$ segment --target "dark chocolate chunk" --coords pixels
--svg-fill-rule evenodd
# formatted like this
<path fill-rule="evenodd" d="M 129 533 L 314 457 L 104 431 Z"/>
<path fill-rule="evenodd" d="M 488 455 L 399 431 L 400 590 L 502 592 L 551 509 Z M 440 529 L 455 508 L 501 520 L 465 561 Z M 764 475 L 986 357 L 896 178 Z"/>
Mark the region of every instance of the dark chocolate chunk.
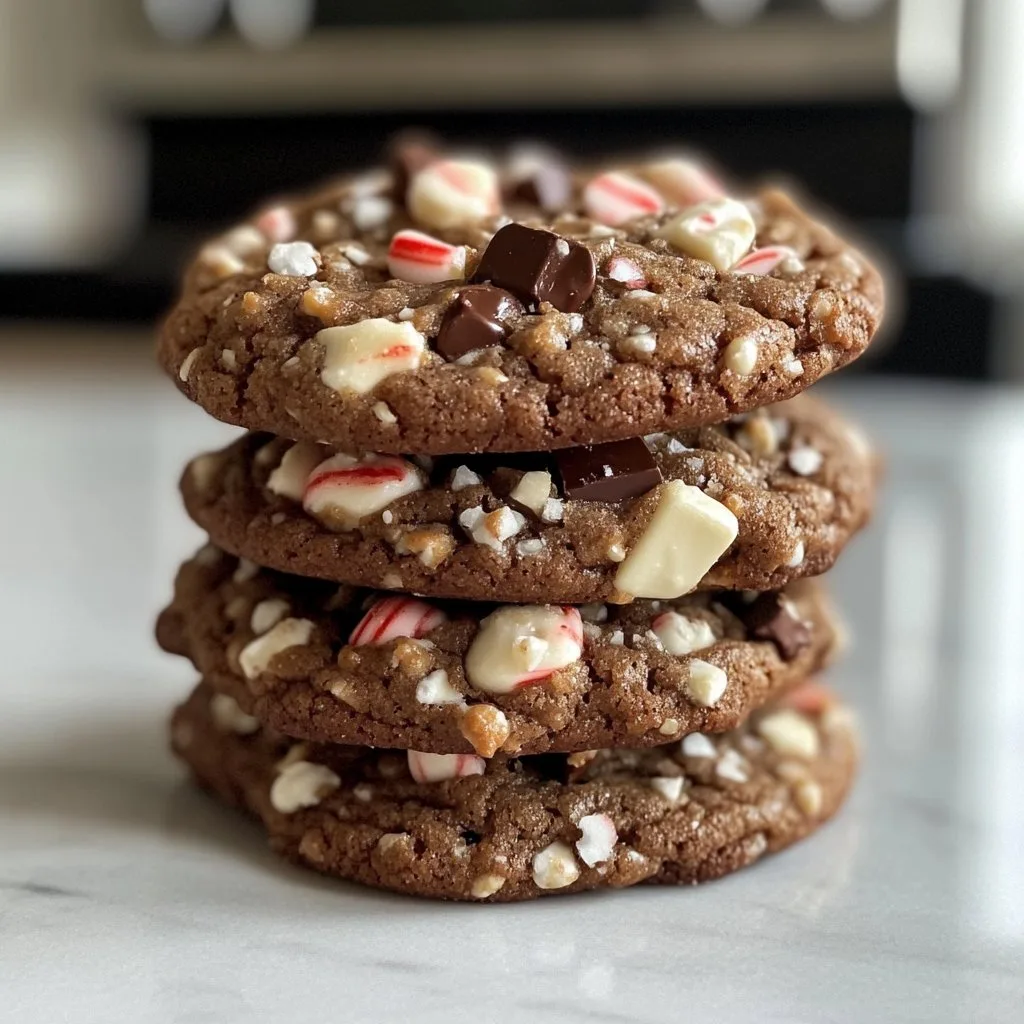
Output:
<path fill-rule="evenodd" d="M 501 228 L 491 239 L 471 280 L 475 282 L 490 282 L 515 294 L 525 302 L 535 304 L 546 301 L 563 312 L 573 312 L 581 308 L 592 293 L 595 283 L 596 271 L 592 255 L 586 247 L 547 231 L 529 228 L 521 224 L 511 223 Z"/>
<path fill-rule="evenodd" d="M 439 137 L 424 129 L 409 129 L 396 134 L 389 142 L 387 148 L 388 157 L 394 177 L 393 193 L 396 200 L 404 204 L 406 193 L 411 177 L 441 157 L 441 141 Z"/>
<path fill-rule="evenodd" d="M 461 289 L 443 317 L 435 345 L 435 350 L 448 361 L 453 361 L 469 352 L 502 344 L 508 333 L 508 320 L 524 310 L 516 297 L 503 289 L 489 285 L 474 285 Z"/>
<path fill-rule="evenodd" d="M 767 592 L 759 595 L 752 603 L 736 608 L 737 615 L 746 626 L 752 638 L 773 642 L 784 660 L 791 661 L 811 643 L 810 629 L 805 622 L 798 618 L 790 602 L 776 592 Z"/>
<path fill-rule="evenodd" d="M 557 450 L 553 455 L 562 481 L 565 498 L 571 500 L 614 502 L 634 497 L 647 492 L 662 482 L 662 475 L 651 453 L 640 437 L 615 442 Z"/>

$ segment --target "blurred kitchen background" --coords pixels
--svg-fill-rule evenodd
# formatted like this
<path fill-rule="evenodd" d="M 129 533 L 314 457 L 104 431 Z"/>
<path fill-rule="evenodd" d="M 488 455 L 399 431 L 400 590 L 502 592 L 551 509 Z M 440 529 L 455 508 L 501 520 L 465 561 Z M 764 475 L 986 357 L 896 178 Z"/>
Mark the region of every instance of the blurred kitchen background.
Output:
<path fill-rule="evenodd" d="M 741 175 L 773 170 L 802 179 L 813 193 L 842 210 L 896 267 L 889 340 L 861 370 L 964 378 L 1015 378 L 1024 372 L 1024 61 L 1024 4 L 1019 0 L 520 0 L 347 3 L 335 0 L 0 0 L 0 319 L 69 325 L 148 324 L 169 304 L 179 267 L 199 238 L 246 211 L 260 198 L 373 160 L 390 131 L 409 123 L 432 127 L 451 139 L 501 143 L 518 135 L 549 140 L 580 156 L 676 141 L 702 148 Z"/>

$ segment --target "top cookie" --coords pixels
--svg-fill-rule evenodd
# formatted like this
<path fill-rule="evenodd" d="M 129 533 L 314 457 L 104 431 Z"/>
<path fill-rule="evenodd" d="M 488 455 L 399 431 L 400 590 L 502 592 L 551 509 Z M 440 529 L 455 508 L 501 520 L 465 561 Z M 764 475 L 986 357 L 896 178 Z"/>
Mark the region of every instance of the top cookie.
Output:
<path fill-rule="evenodd" d="M 555 449 L 723 421 L 731 415 L 790 397 L 862 353 L 878 325 L 883 310 L 882 280 L 866 259 L 773 188 L 739 200 L 697 166 L 680 158 L 594 173 L 567 172 L 551 159 L 505 166 L 408 150 L 403 163 L 267 210 L 205 246 L 186 274 L 182 296 L 161 328 L 160 361 L 185 393 L 220 420 L 293 438 L 326 442 L 346 450 L 432 454 Z"/>

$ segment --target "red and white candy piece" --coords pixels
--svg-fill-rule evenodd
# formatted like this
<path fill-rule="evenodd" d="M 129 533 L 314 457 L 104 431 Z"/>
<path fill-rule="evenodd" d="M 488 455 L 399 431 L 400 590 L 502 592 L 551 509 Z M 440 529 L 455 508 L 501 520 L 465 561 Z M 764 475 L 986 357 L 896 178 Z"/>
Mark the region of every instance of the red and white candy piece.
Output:
<path fill-rule="evenodd" d="M 407 755 L 409 770 L 414 780 L 419 783 L 433 783 L 461 777 L 484 774 L 486 764 L 485 760 L 477 755 L 459 754 L 440 754 L 408 750 Z"/>
<path fill-rule="evenodd" d="M 635 178 L 619 172 L 607 172 L 592 179 L 585 187 L 583 193 L 584 207 L 591 218 L 601 223 L 614 227 L 636 218 L 661 212 L 664 206 L 661 196 L 649 186 Z"/>
<path fill-rule="evenodd" d="M 643 170 L 644 175 L 671 204 L 681 207 L 693 206 L 724 195 L 725 191 L 721 183 L 705 169 L 695 162 L 679 158 L 672 158 L 648 164 Z"/>
<path fill-rule="evenodd" d="M 791 247 L 781 246 L 770 246 L 756 249 L 751 252 L 732 267 L 734 273 L 763 276 L 769 274 L 785 261 L 792 260 L 800 264 L 799 256 Z"/>
<path fill-rule="evenodd" d="M 351 325 L 326 328 L 317 333 L 314 340 L 323 345 L 325 356 L 320 380 L 334 391 L 350 390 L 360 394 L 368 393 L 382 380 L 396 373 L 419 368 L 426 354 L 426 339 L 408 322 L 396 322 L 383 318 L 373 318 Z"/>
<path fill-rule="evenodd" d="M 438 283 L 464 277 L 467 250 L 462 246 L 453 246 L 431 236 L 415 230 L 401 230 L 394 235 L 389 246 L 387 257 L 388 268 L 392 276 L 400 280 L 418 284 Z"/>
<path fill-rule="evenodd" d="M 639 265 L 629 258 L 615 256 L 608 260 L 604 268 L 604 272 L 607 277 L 622 284 L 629 289 L 638 289 L 645 288 L 648 282 Z"/>
<path fill-rule="evenodd" d="M 782 697 L 779 703 L 785 706 L 809 715 L 820 715 L 836 703 L 836 697 L 830 689 L 822 684 L 814 682 L 806 682 L 791 690 Z"/>
<path fill-rule="evenodd" d="M 719 271 L 729 270 L 744 257 L 753 244 L 756 232 L 755 224 L 749 210 L 742 202 L 724 196 L 683 211 L 664 224 L 658 233 L 686 254 L 710 263 Z"/>
<path fill-rule="evenodd" d="M 538 682 L 579 660 L 583 645 L 583 625 L 579 610 L 573 607 L 545 606 L 506 606 L 498 609 L 481 621 L 479 630 L 465 657 L 466 674 L 470 683 L 479 690 L 490 693 L 507 693 L 532 683 Z"/>
<path fill-rule="evenodd" d="M 433 605 L 402 595 L 393 595 L 376 600 L 349 636 L 349 643 L 356 646 L 367 645 L 382 645 L 398 637 L 417 638 L 425 636 L 448 619 L 445 613 Z"/>
<path fill-rule="evenodd" d="M 498 213 L 500 206 L 498 177 L 493 168 L 480 162 L 461 160 L 442 160 L 430 164 L 412 177 L 407 191 L 406 204 L 414 219 L 430 227 L 441 230 L 467 226 Z"/>
<path fill-rule="evenodd" d="M 279 206 L 266 210 L 256 218 L 256 227 L 271 241 L 275 243 L 291 241 L 295 236 L 297 229 L 295 217 L 289 209 L 283 206 Z"/>
<path fill-rule="evenodd" d="M 361 459 L 341 452 L 322 462 L 311 472 L 301 501 L 307 513 L 331 528 L 342 530 L 353 528 L 361 518 L 381 510 L 399 498 L 423 488 L 421 473 L 412 463 L 398 457 L 371 455 Z"/>

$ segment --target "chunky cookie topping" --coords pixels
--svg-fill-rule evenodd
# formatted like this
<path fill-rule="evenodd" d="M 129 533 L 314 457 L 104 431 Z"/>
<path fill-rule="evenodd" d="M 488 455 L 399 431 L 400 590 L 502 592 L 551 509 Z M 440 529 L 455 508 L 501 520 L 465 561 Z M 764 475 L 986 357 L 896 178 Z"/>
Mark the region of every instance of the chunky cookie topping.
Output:
<path fill-rule="evenodd" d="M 233 558 L 187 562 L 179 574 L 174 602 L 161 618 L 158 639 L 166 649 L 188 656 L 215 687 L 238 702 L 241 711 L 298 738 L 407 748 L 428 753 L 479 755 L 653 745 L 697 731 L 715 732 L 734 727 L 752 709 L 792 687 L 827 661 L 834 639 L 832 617 L 820 589 L 808 581 L 787 588 L 768 617 L 769 594 L 753 602 L 727 592 L 711 592 L 668 601 L 639 601 L 624 606 L 490 605 L 430 601 L 401 595 L 384 595 L 262 570 L 238 583 Z M 260 635 L 271 607 L 286 616 Z"/>
<path fill-rule="evenodd" d="M 776 190 L 729 190 L 693 162 L 677 159 L 570 174 L 556 161 L 533 157 L 500 163 L 451 156 L 419 145 L 395 155 L 391 169 L 347 181 L 263 213 L 202 248 L 161 334 L 160 359 L 185 391 L 219 419 L 291 437 L 327 442 L 349 452 L 423 453 L 538 450 L 593 443 L 707 423 L 790 396 L 859 355 L 871 339 L 882 312 L 881 279 L 865 260 Z"/>

